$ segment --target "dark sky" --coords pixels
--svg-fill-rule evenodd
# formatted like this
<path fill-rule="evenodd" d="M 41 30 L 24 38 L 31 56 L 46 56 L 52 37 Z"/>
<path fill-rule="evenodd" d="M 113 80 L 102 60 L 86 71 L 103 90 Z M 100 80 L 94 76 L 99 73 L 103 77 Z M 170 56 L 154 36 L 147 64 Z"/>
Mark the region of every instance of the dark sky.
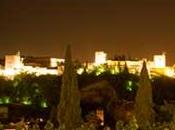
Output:
<path fill-rule="evenodd" d="M 160 0 L 140 0 L 136 1 L 132 0 L 82 0 L 77 1 L 73 0 L 0 0 L 0 56 L 4 56 L 6 54 L 12 54 L 19 50 L 20 50 L 23 55 L 42 56 L 50 56 L 63 57 L 64 53 L 65 45 L 72 42 L 73 57 L 82 60 L 94 60 L 94 52 L 97 50 L 103 50 L 107 52 L 110 58 L 116 54 L 119 55 L 125 54 L 135 57 L 145 57 L 151 59 L 153 54 L 159 54 L 166 51 L 168 62 L 172 65 L 175 61 L 175 2 L 167 0 L 162 1 Z"/>

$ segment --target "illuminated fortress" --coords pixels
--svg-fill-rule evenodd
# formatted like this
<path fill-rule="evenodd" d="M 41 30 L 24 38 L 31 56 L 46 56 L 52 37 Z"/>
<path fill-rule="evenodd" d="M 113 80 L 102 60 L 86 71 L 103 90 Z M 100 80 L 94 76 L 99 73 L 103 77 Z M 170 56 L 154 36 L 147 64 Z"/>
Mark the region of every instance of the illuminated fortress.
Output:
<path fill-rule="evenodd" d="M 85 67 L 86 65 L 86 71 L 89 73 L 95 70 L 96 70 L 96 74 L 98 75 L 102 73 L 108 69 L 110 70 L 111 74 L 116 74 L 121 72 L 119 71 L 123 69 L 126 65 L 129 71 L 129 72 L 135 74 L 139 74 L 142 67 L 143 60 L 147 61 L 147 67 L 149 71 L 150 75 L 154 75 L 156 76 L 161 75 L 165 75 L 171 77 L 175 77 L 174 68 L 172 67 L 166 66 L 166 56 L 164 52 L 160 55 L 154 55 L 152 61 L 147 60 L 148 59 L 136 60 L 109 60 L 107 59 L 107 55 L 106 53 L 102 51 L 97 51 L 99 52 L 95 52 L 95 61 L 91 63 L 85 63 L 81 64 Z M 32 73 L 36 74 L 37 76 L 50 74 L 51 75 L 62 75 L 62 74 L 64 70 L 63 64 L 64 66 L 64 59 L 54 58 L 47 57 L 49 58 L 47 58 L 48 64 L 49 65 L 43 66 L 43 63 L 45 62 L 41 62 L 41 64 L 32 63 L 28 64 L 29 65 L 24 64 L 24 58 L 21 58 L 20 52 L 19 52 L 15 55 L 6 55 L 5 58 L 5 66 L 0 70 L 0 74 L 8 77 L 12 77 L 12 79 L 14 75 L 19 74 L 23 72 L 31 74 Z M 77 73 L 79 74 L 83 73 L 84 69 L 83 67 L 77 69 Z M 32 62 L 37 62 L 35 61 L 34 61 Z"/>
<path fill-rule="evenodd" d="M 98 65 L 106 64 L 110 69 L 112 72 L 113 73 L 118 73 L 119 69 L 120 66 L 121 70 L 123 68 L 126 66 L 128 67 L 129 72 L 135 74 L 139 74 L 142 67 L 143 61 L 144 60 L 147 62 L 147 67 L 151 75 L 165 75 L 170 77 L 174 77 L 175 76 L 174 69 L 173 67 L 166 66 L 166 57 L 165 53 L 163 53 L 160 55 L 154 55 L 153 57 L 153 61 L 148 61 L 150 60 L 145 59 L 139 60 L 107 60 L 107 54 L 105 52 L 101 51 L 102 52 L 96 52 L 95 55 L 95 65 L 100 66 Z M 90 68 L 92 68 L 91 66 Z M 91 65 L 92 67 L 92 64 Z"/>

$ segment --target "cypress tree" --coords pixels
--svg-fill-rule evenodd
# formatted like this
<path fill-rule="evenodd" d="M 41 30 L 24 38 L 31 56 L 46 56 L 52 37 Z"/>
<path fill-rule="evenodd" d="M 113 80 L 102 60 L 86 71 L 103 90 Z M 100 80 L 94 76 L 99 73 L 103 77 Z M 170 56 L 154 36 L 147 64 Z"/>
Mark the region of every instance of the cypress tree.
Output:
<path fill-rule="evenodd" d="M 137 94 L 135 100 L 135 113 L 136 119 L 138 124 L 141 129 L 146 129 L 147 126 L 150 125 L 150 124 L 153 119 L 153 109 L 151 108 L 153 108 L 152 104 L 153 106 L 152 93 L 152 88 L 149 78 L 148 71 L 146 66 L 146 62 L 144 60 L 140 76 L 139 87 L 137 91 Z"/>
<path fill-rule="evenodd" d="M 60 129 L 71 130 L 72 130 L 80 126 L 81 124 L 81 117 L 80 100 L 80 94 L 78 88 L 76 73 L 76 71 L 72 61 L 71 52 L 71 47 L 72 46 L 68 45 L 66 51 L 65 60 L 64 71 L 62 81 L 61 92 L 60 101 L 58 107 L 58 118 Z"/>

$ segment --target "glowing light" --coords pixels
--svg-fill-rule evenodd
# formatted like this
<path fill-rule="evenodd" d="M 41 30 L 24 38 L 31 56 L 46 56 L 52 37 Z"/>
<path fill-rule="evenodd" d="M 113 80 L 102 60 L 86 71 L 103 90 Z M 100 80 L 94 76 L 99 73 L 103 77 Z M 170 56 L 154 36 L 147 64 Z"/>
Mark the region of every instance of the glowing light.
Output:
<path fill-rule="evenodd" d="M 95 64 L 98 65 L 106 63 L 106 60 L 107 54 L 101 51 L 99 52 L 95 52 Z"/>
<path fill-rule="evenodd" d="M 26 105 L 31 105 L 31 101 L 23 101 L 23 104 Z"/>
<path fill-rule="evenodd" d="M 80 76 L 84 71 L 84 68 L 79 68 L 77 71 L 77 72 Z"/>
<path fill-rule="evenodd" d="M 39 119 L 41 123 L 42 122 L 45 121 L 41 118 Z"/>
<path fill-rule="evenodd" d="M 57 67 L 59 63 L 64 63 L 64 59 L 52 58 L 50 58 L 50 66 L 53 67 Z"/>
<path fill-rule="evenodd" d="M 46 101 L 41 101 L 41 107 L 43 108 L 47 108 L 48 106 Z"/>
<path fill-rule="evenodd" d="M 166 67 L 166 59 L 165 54 L 161 54 L 163 55 L 156 55 L 154 56 L 154 60 L 155 68 L 162 68 Z"/>
<path fill-rule="evenodd" d="M 166 68 L 165 73 L 165 75 L 169 77 L 173 77 L 174 75 L 174 70 L 171 68 Z"/>
<path fill-rule="evenodd" d="M 23 97 L 22 102 L 24 105 L 31 105 L 32 103 L 29 97 Z"/>
<path fill-rule="evenodd" d="M 20 52 L 16 52 L 18 53 L 15 55 L 6 55 L 5 58 L 5 69 L 21 69 L 19 68 L 23 67 L 23 65 L 22 60 L 20 56 Z"/>
<path fill-rule="evenodd" d="M 111 74 L 116 74 L 116 73 L 115 69 L 112 69 L 110 70 Z"/>
<path fill-rule="evenodd" d="M 96 111 L 96 115 L 100 120 L 101 121 L 100 125 L 103 126 L 104 124 L 104 110 L 98 109 Z"/>
<path fill-rule="evenodd" d="M 96 68 L 97 70 L 96 69 L 96 74 L 97 76 L 103 73 L 104 71 L 105 73 L 105 69 L 103 65 L 101 65 Z"/>
<path fill-rule="evenodd" d="M 110 71 L 112 75 L 113 74 L 114 75 L 119 73 L 119 69 L 118 66 L 113 66 L 115 67 L 110 67 Z"/>
<path fill-rule="evenodd" d="M 10 76 L 15 75 L 15 71 L 11 69 L 6 69 L 4 72 L 5 77 L 6 76 Z"/>
<path fill-rule="evenodd" d="M 10 98 L 8 97 L 3 97 L 3 99 L 2 99 L 4 104 L 9 104 L 10 102 Z"/>
<path fill-rule="evenodd" d="M 131 81 L 127 81 L 126 88 L 127 90 L 131 92 L 133 90 L 132 86 L 133 88 L 133 82 Z"/>

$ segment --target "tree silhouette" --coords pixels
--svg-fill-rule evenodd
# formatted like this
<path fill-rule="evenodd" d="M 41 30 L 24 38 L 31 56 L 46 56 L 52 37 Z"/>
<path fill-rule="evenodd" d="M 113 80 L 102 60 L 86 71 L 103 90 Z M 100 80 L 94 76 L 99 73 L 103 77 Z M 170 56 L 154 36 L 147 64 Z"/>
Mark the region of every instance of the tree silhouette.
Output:
<path fill-rule="evenodd" d="M 80 94 L 78 88 L 77 79 L 74 66 L 73 66 L 71 54 L 71 47 L 72 46 L 68 45 L 66 50 L 65 61 L 64 72 L 62 81 L 61 92 L 60 101 L 58 107 L 58 119 L 60 127 L 60 129 L 71 130 L 76 128 L 80 126 L 81 124 L 81 117 L 80 100 Z"/>
<path fill-rule="evenodd" d="M 141 129 L 145 129 L 146 125 L 149 125 L 153 119 L 153 112 L 152 108 L 153 103 L 152 98 L 152 88 L 149 78 L 148 71 L 146 66 L 146 62 L 144 60 L 142 69 L 141 71 L 139 85 L 136 96 L 135 101 L 135 114 L 137 121 L 138 124 Z"/>

